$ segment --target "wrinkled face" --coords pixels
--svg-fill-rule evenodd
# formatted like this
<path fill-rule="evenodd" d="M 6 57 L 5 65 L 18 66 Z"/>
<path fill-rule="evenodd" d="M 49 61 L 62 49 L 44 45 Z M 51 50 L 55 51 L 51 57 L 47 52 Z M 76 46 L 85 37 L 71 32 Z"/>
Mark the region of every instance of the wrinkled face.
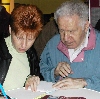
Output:
<path fill-rule="evenodd" d="M 74 49 L 80 46 L 80 45 L 83 41 L 86 35 L 87 29 L 88 31 L 89 23 L 90 22 L 86 22 L 86 23 L 82 29 L 82 26 L 78 23 L 80 23 L 79 18 L 77 15 L 73 15 L 72 17 L 68 17 L 64 16 L 63 17 L 59 17 L 57 22 L 58 22 L 59 31 L 61 36 L 61 40 L 65 45 L 68 49 Z"/>
<path fill-rule="evenodd" d="M 35 40 L 35 37 L 29 36 L 24 35 L 26 34 L 20 35 L 15 35 L 15 33 L 11 33 L 11 39 L 13 47 L 15 48 L 17 52 L 22 53 L 26 52 L 33 44 Z"/>

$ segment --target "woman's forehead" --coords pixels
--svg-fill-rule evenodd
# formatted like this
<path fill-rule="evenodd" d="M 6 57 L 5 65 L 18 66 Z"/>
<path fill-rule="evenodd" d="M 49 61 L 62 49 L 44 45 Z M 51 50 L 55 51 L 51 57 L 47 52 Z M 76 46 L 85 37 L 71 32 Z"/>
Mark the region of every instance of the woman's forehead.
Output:
<path fill-rule="evenodd" d="M 27 31 L 19 31 L 16 33 L 14 33 L 18 36 L 24 36 L 22 35 L 26 36 L 30 36 L 28 37 L 33 36 L 34 36 L 35 33 Z"/>

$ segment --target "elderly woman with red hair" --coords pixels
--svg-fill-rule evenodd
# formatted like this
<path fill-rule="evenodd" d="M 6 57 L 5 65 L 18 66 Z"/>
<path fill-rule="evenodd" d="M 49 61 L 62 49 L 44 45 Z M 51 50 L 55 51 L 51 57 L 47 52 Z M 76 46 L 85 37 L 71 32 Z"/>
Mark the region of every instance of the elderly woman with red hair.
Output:
<path fill-rule="evenodd" d="M 32 91 L 36 91 L 37 85 L 38 85 L 41 78 L 39 77 L 40 75 L 37 55 L 35 50 L 33 46 L 33 44 L 38 35 L 42 29 L 43 23 L 42 17 L 42 13 L 41 10 L 34 5 L 29 5 L 21 4 L 15 8 L 12 12 L 11 14 L 10 25 L 10 36 L 6 38 L 1 39 L 0 42 L 0 82 L 3 86 L 5 90 L 8 90 L 17 88 L 22 87 L 25 85 L 25 87 L 27 90 L 30 85 Z"/>

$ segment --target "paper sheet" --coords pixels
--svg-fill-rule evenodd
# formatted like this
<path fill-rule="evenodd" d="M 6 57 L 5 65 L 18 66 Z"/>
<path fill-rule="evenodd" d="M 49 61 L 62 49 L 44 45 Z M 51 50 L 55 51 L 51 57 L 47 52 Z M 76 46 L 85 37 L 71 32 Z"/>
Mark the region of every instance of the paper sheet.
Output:
<path fill-rule="evenodd" d="M 33 92 L 29 89 L 30 90 L 26 90 L 23 88 L 21 88 L 9 91 L 6 92 L 8 96 L 9 95 L 11 97 L 18 99 L 37 99 L 45 94 L 46 96 L 48 93 L 54 96 L 59 96 L 74 97 L 85 97 L 87 99 L 100 99 L 100 92 L 98 92 L 84 88 L 74 89 L 60 90 L 54 91 L 57 89 L 53 89 L 52 86 L 53 83 L 49 82 L 48 82 L 43 81 L 41 82 L 40 83 L 37 90 L 39 90 L 37 92 Z"/>
<path fill-rule="evenodd" d="M 56 90 L 58 89 L 52 88 L 53 83 L 51 82 L 41 81 L 37 88 L 37 91 L 48 93 L 50 93 Z"/>
<path fill-rule="evenodd" d="M 25 88 L 20 88 L 11 90 L 6 92 L 8 96 L 9 96 L 16 99 L 33 99 L 40 96 L 41 95 L 45 94 L 44 93 L 48 94 L 56 90 L 57 89 L 52 88 L 53 83 L 52 82 L 40 81 L 40 83 L 37 88 L 37 92 L 32 92 L 29 87 L 28 91 L 27 89 L 26 91 Z"/>
<path fill-rule="evenodd" d="M 30 90 L 25 90 L 24 88 L 20 88 L 18 89 L 17 89 L 9 91 L 6 92 L 8 96 L 12 97 L 10 98 L 19 99 L 33 99 L 45 93 L 37 92 L 33 92 Z"/>

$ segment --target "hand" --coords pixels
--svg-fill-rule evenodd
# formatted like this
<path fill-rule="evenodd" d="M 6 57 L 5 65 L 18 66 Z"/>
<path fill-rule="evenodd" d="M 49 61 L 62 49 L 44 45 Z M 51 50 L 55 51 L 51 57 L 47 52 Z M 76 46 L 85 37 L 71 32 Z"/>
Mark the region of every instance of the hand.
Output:
<path fill-rule="evenodd" d="M 5 97 L 0 94 L 0 99 L 7 99 Z"/>
<path fill-rule="evenodd" d="M 36 91 L 37 89 L 37 87 L 40 81 L 40 78 L 37 76 L 29 76 L 27 79 L 26 83 L 25 84 L 25 89 L 28 89 L 29 85 L 30 86 L 32 91 Z"/>
<path fill-rule="evenodd" d="M 60 81 L 59 81 L 55 84 L 52 86 L 58 89 L 63 89 L 76 88 L 82 88 L 86 86 L 87 84 L 85 80 L 83 79 L 79 79 L 71 78 L 68 78 L 64 79 Z"/>
<path fill-rule="evenodd" d="M 2 94 L 0 89 L 0 99 L 6 99 Z"/>
<path fill-rule="evenodd" d="M 67 75 L 71 73 L 72 74 L 73 73 L 71 69 L 69 64 L 65 62 L 60 62 L 56 68 L 54 72 L 54 73 L 57 77 L 59 75 L 63 77 L 69 76 Z"/>

